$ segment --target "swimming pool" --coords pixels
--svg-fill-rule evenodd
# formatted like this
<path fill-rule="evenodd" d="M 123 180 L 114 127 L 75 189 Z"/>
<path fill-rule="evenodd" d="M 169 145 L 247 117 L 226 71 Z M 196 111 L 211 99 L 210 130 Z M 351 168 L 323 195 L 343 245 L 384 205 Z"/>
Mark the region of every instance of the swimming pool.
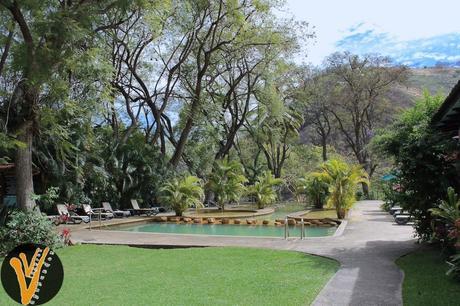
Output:
<path fill-rule="evenodd" d="M 173 234 L 215 235 L 238 236 L 278 237 L 284 237 L 284 226 L 244 225 L 208 224 L 194 224 L 160 223 L 146 223 L 148 224 L 132 225 L 122 225 L 110 227 L 110 230 L 114 230 L 136 232 L 164 233 Z M 305 237 L 315 237 L 332 236 L 338 227 L 305 227 Z M 289 226 L 289 237 L 300 237 L 301 226 Z"/>

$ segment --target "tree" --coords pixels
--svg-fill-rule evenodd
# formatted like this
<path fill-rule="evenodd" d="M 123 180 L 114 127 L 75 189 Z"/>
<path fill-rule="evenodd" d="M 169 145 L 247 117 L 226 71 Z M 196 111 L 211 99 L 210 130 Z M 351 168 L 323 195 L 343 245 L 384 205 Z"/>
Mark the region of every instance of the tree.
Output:
<path fill-rule="evenodd" d="M 267 166 L 277 179 L 281 177 L 284 164 L 289 156 L 291 146 L 297 141 L 299 131 L 303 121 L 302 115 L 297 110 L 294 104 L 292 83 L 288 82 L 293 79 L 289 72 L 290 66 L 287 66 L 282 63 L 277 63 L 276 68 L 272 75 L 265 77 L 263 89 L 256 96 L 258 103 L 247 122 L 246 129 L 258 146 L 266 158 Z M 278 76 L 274 80 L 274 75 Z"/>
<path fill-rule="evenodd" d="M 102 24 L 101 11 L 110 12 L 113 8 L 128 7 L 124 1 L 62 1 L 58 2 L 44 1 L 17 1 L 1 0 L 0 6 L 8 12 L 11 20 L 18 28 L 20 34 L 14 35 L 14 47 L 8 55 L 13 57 L 11 68 L 21 76 L 11 92 L 9 108 L 9 119 L 7 123 L 8 133 L 24 144 L 17 147 L 15 154 L 17 194 L 18 205 L 24 210 L 31 210 L 35 204 L 30 196 L 33 192 L 32 167 L 32 154 L 34 131 L 41 129 L 37 124 L 40 107 L 46 96 L 55 94 L 56 90 L 70 93 L 67 80 L 73 80 L 73 71 L 79 68 L 76 59 L 82 60 L 82 55 L 93 52 L 92 58 L 97 59 L 92 44 L 94 36 Z"/>
<path fill-rule="evenodd" d="M 274 188 L 275 187 L 282 184 L 282 180 L 274 177 L 270 171 L 265 171 L 262 175 L 258 177 L 254 185 L 248 187 L 248 194 L 255 197 L 258 209 L 262 209 L 276 201 L 277 197 L 277 194 Z"/>
<path fill-rule="evenodd" d="M 201 186 L 201 181 L 198 177 L 192 176 L 187 176 L 180 179 L 175 178 L 170 182 L 166 183 L 161 189 L 163 201 L 169 205 L 175 212 L 177 216 L 182 216 L 183 212 L 188 208 L 193 207 L 203 207 L 202 199 L 204 195 L 203 190 Z"/>
<path fill-rule="evenodd" d="M 358 184 L 369 184 L 368 175 L 361 166 L 351 166 L 341 160 L 333 159 L 322 164 L 321 171 L 312 173 L 312 176 L 325 183 L 328 185 L 328 190 L 329 194 L 327 198 L 327 203 L 329 207 L 335 208 L 337 214 L 337 218 L 342 219 L 346 216 L 346 212 L 352 207 L 356 200 L 356 189 Z"/>
<path fill-rule="evenodd" d="M 432 96 L 426 91 L 423 97 L 419 99 L 413 107 L 403 112 L 395 123 L 379 131 L 373 141 L 374 151 L 392 158 L 394 162 L 394 173 L 396 177 L 396 182 L 401 186 L 395 196 L 401 206 L 412 214 L 417 221 L 414 226 L 420 239 L 425 240 L 431 239 L 433 232 L 431 221 L 432 217 L 428 210 L 433 208 L 445 197 L 445 193 L 448 187 L 457 185 L 457 173 L 455 163 L 451 157 L 456 152 L 457 144 L 453 139 L 446 138 L 444 134 L 431 126 L 431 120 L 445 99 L 441 95 Z"/>
<path fill-rule="evenodd" d="M 214 165 L 213 171 L 209 176 L 207 184 L 207 187 L 216 197 L 217 206 L 223 210 L 224 210 L 226 203 L 233 202 L 238 202 L 240 198 L 245 190 L 245 186 L 244 185 L 247 181 L 243 174 L 243 170 L 241 164 L 236 161 L 230 161 L 223 160 L 219 161 L 216 161 Z"/>
<path fill-rule="evenodd" d="M 303 102 L 304 123 L 302 128 L 312 130 L 311 135 L 312 142 L 321 146 L 322 150 L 322 157 L 323 161 L 327 161 L 328 157 L 328 146 L 331 134 L 335 128 L 333 122 L 333 116 L 329 109 L 333 107 L 333 99 L 332 95 L 333 81 L 325 75 L 327 74 L 315 73 L 314 74 L 305 76 L 303 81 L 300 87 L 296 93 L 298 99 Z"/>
<path fill-rule="evenodd" d="M 373 55 L 358 56 L 346 52 L 344 53 L 336 53 L 328 57 L 326 63 L 326 71 L 335 79 L 334 98 L 333 103 L 329 110 L 333 116 L 346 143 L 353 153 L 358 163 L 372 176 L 377 166 L 368 147 L 376 129 L 382 127 L 388 114 L 392 114 L 391 107 L 386 101 L 385 95 L 392 86 L 398 83 L 404 82 L 407 77 L 407 69 L 403 66 L 391 66 L 389 58 Z M 368 189 L 364 183 L 363 190 L 368 197 Z"/>
<path fill-rule="evenodd" d="M 316 209 L 322 209 L 326 201 L 328 194 L 328 185 L 325 181 L 320 179 L 317 175 L 313 175 L 310 173 L 299 179 L 297 183 L 296 189 L 296 193 L 305 195 L 308 198 L 312 200 L 313 204 Z"/>

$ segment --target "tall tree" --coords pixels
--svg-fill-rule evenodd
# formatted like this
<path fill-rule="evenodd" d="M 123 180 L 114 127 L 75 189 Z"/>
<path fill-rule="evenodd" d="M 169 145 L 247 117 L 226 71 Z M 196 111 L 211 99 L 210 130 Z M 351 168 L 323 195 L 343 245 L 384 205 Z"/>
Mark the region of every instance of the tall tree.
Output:
<path fill-rule="evenodd" d="M 11 68 L 16 70 L 20 77 L 11 93 L 9 108 L 9 118 L 7 123 L 8 133 L 14 137 L 23 144 L 17 147 L 15 155 L 16 170 L 17 200 L 19 206 L 24 210 L 32 209 L 35 204 L 31 197 L 33 192 L 32 165 L 33 134 L 41 128 L 36 123 L 43 97 L 49 94 L 54 94 L 56 89 L 62 90 L 61 81 L 71 77 L 73 71 L 68 62 L 75 63 L 72 59 L 91 50 L 91 43 L 93 35 L 97 32 L 100 26 L 106 26 L 99 17 L 101 12 L 108 11 L 115 7 L 126 7 L 127 3 L 123 1 L 28 1 L 0 0 L 0 7 L 8 12 L 11 20 L 18 28 L 20 35 L 17 35 L 14 50 L 8 55 L 13 57 Z"/>
<path fill-rule="evenodd" d="M 389 58 L 375 55 L 358 56 L 346 52 L 344 53 L 335 53 L 327 58 L 326 71 L 335 79 L 333 107 L 329 108 L 346 143 L 352 151 L 358 162 L 367 172 L 371 177 L 378 165 L 372 157 L 368 146 L 376 128 L 382 127 L 385 118 L 390 114 L 391 105 L 387 101 L 386 94 L 393 85 L 404 81 L 407 77 L 407 69 L 403 66 L 392 66 Z M 368 185 L 363 184 L 363 192 L 368 195 Z"/>

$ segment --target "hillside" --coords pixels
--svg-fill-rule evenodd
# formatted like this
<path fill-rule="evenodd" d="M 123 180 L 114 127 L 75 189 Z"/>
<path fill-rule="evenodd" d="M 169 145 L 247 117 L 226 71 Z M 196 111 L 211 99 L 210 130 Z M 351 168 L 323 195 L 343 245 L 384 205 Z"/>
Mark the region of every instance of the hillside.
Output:
<path fill-rule="evenodd" d="M 415 69 L 412 69 L 406 86 L 398 86 L 394 88 L 390 94 L 390 98 L 394 103 L 394 104 L 404 108 L 411 106 L 416 99 L 422 96 L 424 89 L 428 90 L 432 94 L 439 93 L 446 96 L 460 79 L 460 68 L 419 68 Z"/>

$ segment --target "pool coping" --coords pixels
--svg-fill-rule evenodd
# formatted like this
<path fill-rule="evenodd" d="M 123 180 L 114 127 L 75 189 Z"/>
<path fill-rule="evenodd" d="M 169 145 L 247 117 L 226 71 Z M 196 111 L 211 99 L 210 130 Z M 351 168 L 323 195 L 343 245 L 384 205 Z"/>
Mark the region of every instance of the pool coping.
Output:
<path fill-rule="evenodd" d="M 249 218 L 251 218 L 269 215 L 274 213 L 275 209 L 270 207 L 266 207 L 266 208 L 254 210 L 246 209 L 229 208 L 224 211 L 230 212 L 232 211 L 245 213 L 244 212 L 250 213 L 252 214 L 245 215 L 243 214 L 239 216 L 208 216 L 199 214 L 197 215 L 193 215 L 187 214 L 187 212 L 182 216 L 184 217 L 195 218 L 217 218 L 224 219 L 222 218 L 228 219 Z M 217 213 L 218 211 L 219 213 L 219 209 L 215 209 Z"/>

